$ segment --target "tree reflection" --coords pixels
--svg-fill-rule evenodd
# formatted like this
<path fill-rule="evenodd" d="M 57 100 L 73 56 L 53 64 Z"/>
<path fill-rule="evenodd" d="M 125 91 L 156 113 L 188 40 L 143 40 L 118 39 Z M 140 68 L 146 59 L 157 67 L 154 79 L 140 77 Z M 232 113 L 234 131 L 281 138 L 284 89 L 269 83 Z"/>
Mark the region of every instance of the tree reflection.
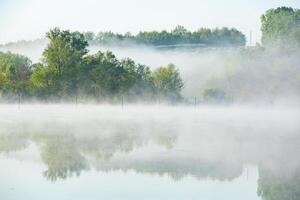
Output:
<path fill-rule="evenodd" d="M 29 140 L 27 135 L 25 134 L 19 134 L 15 133 L 7 134 L 8 133 L 2 134 L 0 132 L 0 153 L 4 153 L 15 152 L 27 148 L 29 144 Z"/>
<path fill-rule="evenodd" d="M 251 163 L 258 164 L 259 176 L 257 193 L 265 200 L 298 200 L 300 195 L 300 160 L 294 156 L 286 156 L 300 153 L 299 145 L 295 142 L 298 138 L 281 138 L 280 143 L 268 142 L 269 149 L 264 149 L 257 148 L 266 143 L 264 138 L 259 140 L 251 135 L 246 136 L 249 143 L 245 142 L 237 132 L 233 132 L 232 137 L 226 134 L 226 146 L 220 147 L 223 143 L 218 140 L 223 135 L 213 136 L 204 133 L 195 139 L 194 135 L 190 138 L 199 140 L 192 144 L 204 145 L 203 148 L 182 149 L 178 149 L 178 127 L 173 124 L 166 124 L 158 122 L 153 123 L 118 121 L 110 123 L 96 121 L 85 124 L 67 125 L 63 123 L 36 123 L 33 129 L 29 127 L 22 129 L 22 134 L 2 127 L 0 135 L 0 154 L 25 150 L 32 143 L 38 148 L 42 162 L 47 166 L 43 176 L 50 181 L 64 180 L 71 177 L 78 176 L 84 171 L 92 168 L 102 172 L 119 171 L 126 172 L 132 170 L 138 173 L 171 177 L 174 181 L 179 181 L 188 176 L 192 176 L 200 180 L 208 178 L 223 181 L 231 181 L 242 174 L 244 164 Z M 188 139 L 184 145 L 190 145 Z M 155 152 L 151 151 L 154 146 Z M 204 146 L 209 143 L 209 147 Z M 150 149 L 150 153 L 146 151 Z"/>
<path fill-rule="evenodd" d="M 300 196 L 300 168 L 296 171 L 272 171 L 268 169 L 260 168 L 259 169 L 259 173 L 258 188 L 257 192 L 259 196 L 261 196 L 263 200 L 299 200 Z M 281 170 L 285 170 L 287 169 L 283 169 Z"/>
<path fill-rule="evenodd" d="M 116 128 L 110 128 L 108 133 L 108 131 L 104 124 L 99 124 L 96 129 L 86 129 L 86 132 L 83 134 L 69 127 L 49 126 L 48 125 L 28 134 L 32 140 L 39 148 L 42 161 L 47 166 L 47 170 L 44 172 L 44 176 L 51 181 L 56 181 L 59 179 L 65 179 L 74 175 L 79 176 L 83 170 L 89 170 L 92 166 L 90 160 L 94 160 L 107 162 L 117 153 L 129 153 L 138 148 L 141 148 L 147 145 L 150 141 L 166 148 L 172 148 L 173 143 L 176 142 L 177 135 L 174 130 L 168 129 L 167 133 L 161 131 L 159 127 L 153 126 L 149 134 L 145 134 L 140 124 L 134 124 L 118 123 Z"/>
<path fill-rule="evenodd" d="M 63 137 L 56 135 L 50 136 L 39 137 L 39 142 L 42 143 L 40 149 L 40 154 L 43 161 L 47 166 L 49 168 L 44 172 L 44 176 L 51 181 L 55 181 L 60 178 L 61 179 L 65 179 L 71 177 L 75 174 L 75 175 L 79 176 L 82 170 L 88 169 L 87 163 L 84 157 L 80 153 L 75 144 L 76 142 L 73 137 Z"/>
<path fill-rule="evenodd" d="M 230 181 L 241 175 L 243 170 L 242 165 L 237 163 L 215 162 L 206 162 L 199 160 L 192 160 L 179 158 L 176 160 L 173 158 L 153 158 L 150 160 L 143 160 L 139 161 L 135 160 L 131 161 L 110 161 L 106 162 L 102 161 L 98 161 L 95 166 L 98 171 L 103 171 L 107 172 L 120 170 L 124 172 L 131 170 L 133 170 L 138 173 L 171 177 L 174 181 L 178 181 L 182 180 L 185 176 L 192 176 L 200 180 L 207 178 L 214 179 L 222 181 Z"/>
<path fill-rule="evenodd" d="M 177 140 L 178 135 L 176 126 L 164 126 L 160 124 L 153 124 L 146 130 L 142 128 L 142 124 L 132 124 L 118 123 L 116 128 L 110 128 L 108 132 L 104 124 L 100 124 L 97 129 L 86 129 L 85 134 L 76 134 L 76 130 L 69 127 L 49 126 L 42 127 L 31 132 L 28 130 L 26 139 L 35 143 L 39 148 L 41 159 L 47 167 L 43 175 L 50 181 L 56 181 L 60 179 L 66 179 L 73 176 L 79 176 L 82 171 L 92 168 L 105 172 L 119 170 L 125 171 L 133 170 L 139 173 L 147 173 L 153 175 L 168 176 L 177 181 L 189 175 L 196 177 L 197 179 L 210 178 L 220 180 L 232 180 L 242 174 L 242 164 L 238 162 L 225 162 L 217 160 L 213 161 L 207 161 L 195 158 L 191 159 L 185 156 L 181 157 L 177 156 L 176 152 L 170 156 L 158 155 L 154 157 L 132 160 L 128 159 L 118 160 L 114 159 L 114 155 L 118 153 L 127 154 L 137 149 L 145 147 L 151 142 L 171 152 L 173 147 Z M 12 144 L 7 142 L 8 140 L 1 140 L 9 146 Z"/>
<path fill-rule="evenodd" d="M 80 142 L 77 145 L 78 148 L 80 148 L 81 152 L 85 155 L 89 157 L 93 157 L 100 160 L 108 160 L 112 157 L 113 157 L 115 153 L 120 152 L 127 153 L 131 152 L 135 148 L 142 147 L 144 144 L 144 138 L 140 135 L 135 134 L 131 133 L 125 134 L 121 132 L 116 132 L 118 133 L 111 133 L 111 135 L 102 137 L 101 136 L 91 137 L 84 137 L 80 138 Z"/>

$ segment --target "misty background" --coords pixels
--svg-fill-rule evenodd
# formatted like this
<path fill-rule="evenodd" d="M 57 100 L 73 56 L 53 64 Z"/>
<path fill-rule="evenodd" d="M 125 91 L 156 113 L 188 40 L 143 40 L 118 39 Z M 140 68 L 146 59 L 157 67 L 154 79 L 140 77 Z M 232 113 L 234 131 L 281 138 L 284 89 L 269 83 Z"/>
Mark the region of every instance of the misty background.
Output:
<path fill-rule="evenodd" d="M 182 78 L 183 86 L 180 90 L 183 98 L 190 103 L 203 102 L 207 95 L 215 103 L 228 103 L 281 104 L 294 105 L 299 103 L 300 78 L 299 73 L 299 49 L 297 37 L 297 32 L 292 36 L 286 36 L 290 28 L 297 30 L 297 26 L 293 27 L 280 27 L 272 32 L 283 32 L 283 40 L 279 43 L 275 42 L 278 38 L 272 38 L 273 33 L 269 32 L 262 17 L 271 8 L 275 6 L 293 6 L 296 8 L 300 6 L 296 1 L 286 1 L 282 2 L 274 1 L 265 2 L 253 1 L 247 4 L 243 1 L 227 3 L 223 1 L 212 1 L 203 3 L 203 1 L 171 2 L 166 1 L 162 3 L 154 2 L 143 4 L 133 0 L 125 2 L 101 2 L 89 0 L 84 3 L 79 1 L 64 1 L 58 9 L 54 8 L 55 2 L 51 1 L 38 2 L 33 0 L 24 4 L 13 1 L 3 1 L 3 8 L 6 8 L 2 15 L 7 14 L 8 20 L 1 21 L 3 43 L 0 47 L 0 51 L 8 51 L 26 56 L 32 61 L 33 69 L 40 63 L 45 63 L 46 58 L 43 54 L 52 42 L 45 38 L 45 33 L 55 26 L 65 29 L 80 31 L 84 34 L 91 30 L 96 34 L 105 31 L 113 31 L 105 33 L 113 34 L 117 37 L 129 35 L 134 37 L 139 31 L 158 30 L 156 31 L 171 30 L 178 24 L 184 24 L 183 31 L 191 30 L 190 35 L 198 28 L 204 27 L 213 28 L 230 27 L 236 28 L 246 39 L 246 47 L 242 42 L 240 46 L 217 46 L 209 45 L 201 47 L 193 47 L 187 46 L 167 48 L 159 48 L 155 45 L 137 44 L 129 40 L 126 44 L 118 42 L 110 44 L 89 41 L 88 56 L 101 52 L 111 51 L 119 60 L 129 58 L 137 63 L 149 66 L 152 71 L 173 63 Z M 89 10 L 88 14 L 84 16 L 77 12 L 79 8 L 83 10 Z M 283 47 L 285 43 L 296 44 L 294 49 Z M 14 13 L 20 18 L 31 19 L 14 22 Z M 267 34 L 275 43 L 271 45 L 265 38 Z M 68 5 L 72 6 L 72 10 L 60 10 Z M 168 18 L 176 13 L 181 13 L 180 17 Z M 295 38 L 295 41 L 285 41 L 285 37 Z M 119 7 L 112 12 L 111 8 L 115 3 Z M 28 26 L 21 31 L 13 30 L 24 26 Z M 157 24 L 158 16 L 165 15 Z M 105 8 L 98 12 L 93 10 L 101 8 Z M 122 23 L 122 20 L 127 20 L 131 23 Z M 282 7 L 282 12 L 290 13 Z M 158 9 L 148 9 L 157 6 Z M 265 32 L 262 36 L 260 29 Z M 27 35 L 28 30 L 32 35 Z M 152 15 L 146 15 L 149 11 Z M 57 22 L 56 18 L 62 19 Z M 19 8 L 20 12 L 15 13 Z"/>
<path fill-rule="evenodd" d="M 250 32 L 252 32 L 253 44 L 260 41 L 261 36 L 259 18 L 266 10 L 280 6 L 295 7 L 300 7 L 300 2 L 296 0 L 270 0 L 266 1 L 256 0 L 249 1 L 245 0 L 198 0 L 176 1 L 169 0 L 161 1 L 157 0 L 151 1 L 129 0 L 125 1 L 119 0 L 88 0 L 84 1 L 78 0 L 45 0 L 41 1 L 37 0 L 1 0 L 0 13 L 0 43 L 6 43 L 19 40 L 33 40 L 37 38 L 42 38 L 46 32 L 55 27 L 60 27 L 63 29 L 77 30 L 82 32 L 89 31 L 97 32 L 100 31 L 109 31 L 124 33 L 128 31 L 135 33 L 142 30 L 148 31 L 155 30 L 170 30 L 178 24 L 184 25 L 188 30 L 195 30 L 200 27 L 206 27 L 210 28 L 219 27 L 234 27 L 241 31 L 246 35 L 249 43 L 249 38 Z"/>

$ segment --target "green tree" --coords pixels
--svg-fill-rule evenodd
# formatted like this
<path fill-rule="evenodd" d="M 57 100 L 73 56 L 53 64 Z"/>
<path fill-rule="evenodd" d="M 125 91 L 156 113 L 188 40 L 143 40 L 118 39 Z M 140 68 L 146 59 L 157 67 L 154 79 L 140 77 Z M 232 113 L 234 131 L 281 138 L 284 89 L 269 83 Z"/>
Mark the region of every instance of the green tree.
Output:
<path fill-rule="evenodd" d="M 136 35 L 132 35 L 127 33 L 123 35 L 109 31 L 110 32 L 102 32 L 97 35 L 95 42 L 102 44 L 121 44 L 121 42 L 126 41 L 134 42 L 140 44 L 151 45 L 155 46 L 166 45 L 171 45 L 169 46 L 184 44 L 198 44 L 212 46 L 231 46 L 235 47 L 240 46 L 244 46 L 246 42 L 245 35 L 236 29 L 232 28 L 230 29 L 225 27 L 221 29 L 212 29 L 202 28 L 196 31 L 192 32 L 188 31 L 185 27 L 179 25 L 169 32 L 165 30 L 161 31 L 141 31 Z"/>
<path fill-rule="evenodd" d="M 94 33 L 89 31 L 90 32 L 87 32 L 83 33 L 86 40 L 91 44 L 93 44 L 96 37 Z"/>
<path fill-rule="evenodd" d="M 49 96 L 53 95 L 57 91 L 60 89 L 53 86 L 58 86 L 58 84 L 55 84 L 54 81 L 56 81 L 55 72 L 54 68 L 44 66 L 43 64 L 39 63 L 37 64 L 35 64 L 31 77 L 31 81 L 34 88 L 35 94 L 37 97 L 44 98 L 49 98 Z"/>
<path fill-rule="evenodd" d="M 169 100 L 179 100 L 181 97 L 180 92 L 183 85 L 179 72 L 176 70 L 174 65 L 170 65 L 160 68 L 153 73 L 148 66 L 135 63 L 132 59 L 128 58 L 118 60 L 114 54 L 110 51 L 97 53 L 92 55 L 87 55 L 87 43 L 84 35 L 77 32 L 63 31 L 56 28 L 47 33 L 50 42 L 43 53 L 43 62 L 33 65 L 33 70 L 30 79 L 36 96 L 45 99 L 49 99 L 49 97 L 66 99 L 76 95 L 76 99 L 79 94 L 84 97 L 96 99 L 101 101 L 106 100 L 119 100 L 124 97 L 131 101 L 136 100 L 153 100 L 157 95 L 166 97 Z M 0 79 L 0 83 L 5 82 L 5 74 L 1 73 Z M 119 36 L 112 33 L 106 33 L 118 39 Z M 132 37 L 129 33 L 126 38 Z M 103 37 L 106 37 L 104 33 Z"/>
<path fill-rule="evenodd" d="M 108 99 L 112 100 L 113 99 L 120 100 L 121 97 L 124 97 L 128 100 L 133 101 L 131 100 L 141 99 L 145 100 L 152 99 L 155 94 L 155 89 L 154 80 L 150 68 L 144 65 L 136 64 L 132 59 L 128 58 L 118 60 L 112 52 L 108 51 L 103 53 L 99 51 L 99 52 L 93 55 L 89 55 L 85 57 L 85 74 L 87 75 L 85 79 L 86 81 L 84 85 L 85 89 L 90 95 L 95 97 L 100 100 Z"/>
<path fill-rule="evenodd" d="M 179 72 L 175 67 L 175 65 L 171 64 L 167 65 L 169 66 L 164 67 L 160 67 L 153 72 L 154 83 L 157 89 L 157 90 L 159 97 L 161 97 L 174 101 L 178 100 L 182 98 L 180 93 L 184 85 L 179 73 Z"/>
<path fill-rule="evenodd" d="M 32 66 L 30 59 L 24 56 L 18 54 L 14 54 L 9 52 L 5 53 L 0 52 L 0 89 L 5 93 L 12 93 L 17 94 L 20 99 L 21 95 L 25 95 L 28 90 L 29 90 L 30 82 L 30 78 Z"/>
<path fill-rule="evenodd" d="M 83 34 L 78 32 L 62 31 L 57 28 L 49 31 L 46 36 L 50 41 L 47 47 L 43 53 L 43 58 L 44 64 L 47 69 L 47 73 L 53 73 L 49 76 L 52 80 L 48 81 L 54 89 L 53 91 L 55 95 L 61 96 L 76 95 L 79 87 L 79 79 L 83 64 L 83 58 L 88 52 L 87 48 L 88 44 Z M 42 75 L 44 73 L 39 73 Z M 38 80 L 38 78 L 35 79 Z"/>
<path fill-rule="evenodd" d="M 300 47 L 300 9 L 295 9 L 288 7 L 278 7 L 280 8 L 272 9 L 268 10 L 265 14 L 261 16 L 262 43 L 266 46 L 274 45 L 287 46 L 293 46 Z"/>
<path fill-rule="evenodd" d="M 101 98 L 112 97 L 112 96 L 120 94 L 122 86 L 123 76 L 125 71 L 121 64 L 112 52 L 109 51 L 104 53 L 99 52 L 94 55 L 89 55 L 85 58 L 86 68 L 88 76 L 90 88 L 90 93 L 95 95 L 96 97 Z"/>
<path fill-rule="evenodd" d="M 287 169 L 287 166 L 282 166 L 282 160 L 278 164 L 274 166 L 275 168 L 270 169 L 269 167 L 261 166 L 258 167 L 259 176 L 258 183 L 257 194 L 264 200 L 298 200 L 300 195 L 300 187 L 299 189 L 300 177 L 299 166 L 294 169 Z"/>

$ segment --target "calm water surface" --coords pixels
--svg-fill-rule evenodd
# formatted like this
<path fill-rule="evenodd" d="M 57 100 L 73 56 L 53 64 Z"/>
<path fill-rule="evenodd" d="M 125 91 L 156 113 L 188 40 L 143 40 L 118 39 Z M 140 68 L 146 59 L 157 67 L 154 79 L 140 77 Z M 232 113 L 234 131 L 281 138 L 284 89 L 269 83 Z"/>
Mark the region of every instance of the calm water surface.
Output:
<path fill-rule="evenodd" d="M 0 107 L 0 199 L 11 200 L 27 199 L 34 200 L 60 199 L 64 200 L 91 199 L 167 199 L 246 200 L 264 199 L 269 200 L 300 200 L 300 115 L 298 109 L 286 108 L 249 108 L 196 107 L 128 106 L 123 108 L 117 106 L 32 105 L 18 107 L 14 105 L 4 106 Z"/>

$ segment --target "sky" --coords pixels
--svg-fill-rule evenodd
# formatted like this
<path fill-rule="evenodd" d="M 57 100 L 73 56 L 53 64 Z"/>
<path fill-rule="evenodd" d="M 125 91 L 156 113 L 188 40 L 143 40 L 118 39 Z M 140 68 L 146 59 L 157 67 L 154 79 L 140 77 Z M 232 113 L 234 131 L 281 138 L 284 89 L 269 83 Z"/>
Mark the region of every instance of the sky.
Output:
<path fill-rule="evenodd" d="M 80 0 L 0 0 L 0 44 L 20 40 L 30 40 L 44 37 L 45 33 L 50 29 L 54 27 L 58 27 L 65 29 L 83 31 L 92 31 L 96 32 L 109 30 L 121 33 L 129 32 L 136 33 L 141 30 L 145 31 L 156 30 L 170 30 L 177 25 L 182 25 L 191 30 L 196 30 L 201 27 L 215 28 L 216 27 L 234 27 L 243 32 L 249 41 L 250 32 L 252 32 L 252 44 L 260 41 L 261 34 L 260 29 L 260 17 L 266 10 L 280 6 L 288 6 L 296 8 L 300 8 L 300 0 L 183 0 Z"/>

